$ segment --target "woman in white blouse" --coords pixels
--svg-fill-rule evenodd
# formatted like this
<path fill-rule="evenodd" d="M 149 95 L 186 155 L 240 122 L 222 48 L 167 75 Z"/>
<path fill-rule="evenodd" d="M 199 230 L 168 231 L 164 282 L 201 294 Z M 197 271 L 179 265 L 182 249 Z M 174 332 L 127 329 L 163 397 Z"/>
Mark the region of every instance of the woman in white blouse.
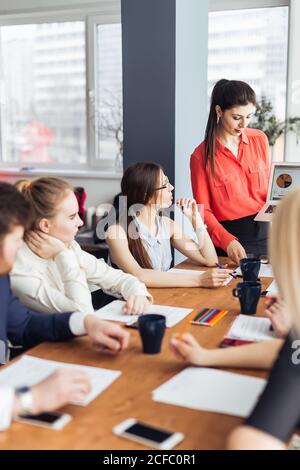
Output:
<path fill-rule="evenodd" d="M 191 224 L 195 233 L 195 240 L 185 234 L 181 227 L 170 218 L 161 215 L 161 211 L 172 206 L 173 188 L 160 165 L 152 162 L 140 163 L 130 166 L 124 173 L 121 184 L 122 195 L 127 198 L 126 211 L 125 218 L 121 208 L 117 222 L 111 223 L 107 231 L 106 239 L 109 246 L 111 262 L 122 270 L 135 276 L 149 287 L 219 287 L 223 285 L 231 270 L 215 268 L 218 259 L 215 249 L 201 217 L 195 201 L 187 198 L 182 198 L 177 201 L 177 205 Z M 187 273 L 176 273 L 168 272 L 171 266 L 172 260 L 171 247 L 176 249 L 196 264 L 215 267 L 201 274 L 191 271 Z"/>
<path fill-rule="evenodd" d="M 43 177 L 30 182 L 23 183 L 21 190 L 24 196 L 30 204 L 33 212 L 33 222 L 32 229 L 26 236 L 26 242 L 19 251 L 11 276 L 12 287 L 13 291 L 27 307 L 44 312 L 67 312 L 80 311 L 86 314 L 93 313 L 91 291 L 101 288 L 113 294 L 121 295 L 126 301 L 124 312 L 135 314 L 144 313 L 152 299 L 145 286 L 134 277 L 121 271 L 109 267 L 106 263 L 83 251 L 74 239 L 79 228 L 83 224 L 78 214 L 78 204 L 72 188 L 67 182 L 59 178 L 51 177 Z"/>

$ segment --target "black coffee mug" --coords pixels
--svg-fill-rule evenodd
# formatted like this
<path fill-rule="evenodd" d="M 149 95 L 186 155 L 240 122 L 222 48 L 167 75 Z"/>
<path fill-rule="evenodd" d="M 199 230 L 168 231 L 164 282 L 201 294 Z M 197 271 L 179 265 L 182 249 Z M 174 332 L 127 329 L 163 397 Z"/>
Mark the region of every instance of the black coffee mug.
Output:
<path fill-rule="evenodd" d="M 240 260 L 240 266 L 243 277 L 244 282 L 256 282 L 258 277 L 261 265 L 261 260 L 258 258 L 244 258 Z"/>
<path fill-rule="evenodd" d="M 238 283 L 236 288 L 232 291 L 234 297 L 239 298 L 241 310 L 241 313 L 245 315 L 254 315 L 256 312 L 258 302 L 261 295 L 261 284 L 258 282 L 241 282 L 243 283 Z"/>
<path fill-rule="evenodd" d="M 138 317 L 138 324 L 139 332 L 141 337 L 143 348 L 143 352 L 147 354 L 158 354 L 161 350 L 161 346 L 163 337 L 165 332 L 166 324 L 166 319 L 164 315 L 153 314 L 149 314 L 145 314 Z"/>

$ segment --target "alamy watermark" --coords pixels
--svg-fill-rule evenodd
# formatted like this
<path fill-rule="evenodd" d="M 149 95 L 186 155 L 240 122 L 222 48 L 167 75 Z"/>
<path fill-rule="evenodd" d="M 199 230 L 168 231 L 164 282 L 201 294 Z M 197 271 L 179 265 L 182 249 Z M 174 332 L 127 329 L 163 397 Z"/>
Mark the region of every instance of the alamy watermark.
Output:
<path fill-rule="evenodd" d="M 142 204 L 134 204 L 128 207 L 127 200 L 127 196 L 120 195 L 119 200 L 119 207 L 117 208 L 110 204 L 102 205 L 104 215 L 98 222 L 96 228 L 96 233 L 99 239 L 105 239 L 108 227 L 118 225 L 122 226 L 126 234 L 133 240 L 139 238 L 139 233 L 135 221 L 143 211 L 149 209 L 149 205 L 146 206 Z M 181 230 L 177 233 L 173 234 L 175 238 L 180 239 L 182 234 L 188 231 L 188 224 L 191 224 L 193 217 L 191 211 L 191 207 L 186 209 L 188 213 L 183 209 L 181 217 L 176 217 L 176 223 L 180 226 Z M 181 210 L 174 204 L 168 208 L 166 208 L 157 210 L 157 206 L 153 205 L 153 209 L 159 215 L 175 219 L 175 210 Z M 197 222 L 197 229 L 203 229 L 204 225 L 204 204 L 197 204 L 197 209 L 200 215 Z M 166 230 L 162 235 L 167 239 L 168 235 Z M 117 233 L 110 235 L 113 237 L 117 237 Z"/>
<path fill-rule="evenodd" d="M 295 350 L 292 355 L 292 363 L 295 365 L 299 365 L 300 363 L 300 339 L 296 340 L 294 340 L 292 344 L 292 349 L 296 349 Z"/>

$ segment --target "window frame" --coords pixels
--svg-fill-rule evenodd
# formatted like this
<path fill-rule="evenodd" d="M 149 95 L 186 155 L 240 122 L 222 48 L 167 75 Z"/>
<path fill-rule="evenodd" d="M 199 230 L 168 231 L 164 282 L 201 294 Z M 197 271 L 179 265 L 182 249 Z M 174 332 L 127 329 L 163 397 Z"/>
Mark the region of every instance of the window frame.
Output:
<path fill-rule="evenodd" d="M 209 12 L 225 11 L 230 10 L 254 9 L 261 8 L 268 8 L 284 6 L 290 6 L 290 0 L 226 0 L 226 2 L 223 0 L 208 0 L 208 6 Z"/>
<path fill-rule="evenodd" d="M 118 175 L 120 173 L 115 169 L 113 160 L 103 157 L 97 158 L 96 151 L 96 141 L 92 123 L 93 109 L 91 98 L 96 89 L 96 50 L 97 44 L 96 29 L 98 25 L 105 24 L 121 24 L 121 8 L 119 0 L 114 0 L 110 2 L 101 2 L 98 8 L 75 8 L 71 10 L 61 10 L 42 12 L 36 12 L 4 15 L 0 15 L 0 27 L 5 26 L 50 23 L 57 23 L 77 21 L 82 21 L 85 25 L 85 43 L 86 87 L 85 91 L 86 103 L 86 163 L 82 164 L 72 164 L 28 162 L 11 162 L 2 160 L 3 150 L 3 142 L 2 135 L 3 129 L 2 124 L 1 107 L 0 110 L 0 170 L 14 172 L 28 172 L 23 168 L 30 168 L 29 173 L 33 169 L 34 171 L 43 170 L 60 173 L 76 173 L 81 170 L 84 172 L 101 172 Z"/>

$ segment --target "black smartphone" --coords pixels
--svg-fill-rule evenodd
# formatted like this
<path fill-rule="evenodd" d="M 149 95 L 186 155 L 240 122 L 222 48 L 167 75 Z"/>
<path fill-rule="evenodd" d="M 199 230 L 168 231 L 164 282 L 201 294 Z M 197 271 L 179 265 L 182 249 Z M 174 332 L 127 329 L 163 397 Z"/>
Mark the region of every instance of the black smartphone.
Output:
<path fill-rule="evenodd" d="M 54 412 L 50 412 L 46 413 L 42 413 L 37 415 L 15 416 L 15 421 L 36 425 L 56 430 L 60 430 L 68 423 L 69 423 L 72 418 L 70 415 L 62 413 Z"/>

